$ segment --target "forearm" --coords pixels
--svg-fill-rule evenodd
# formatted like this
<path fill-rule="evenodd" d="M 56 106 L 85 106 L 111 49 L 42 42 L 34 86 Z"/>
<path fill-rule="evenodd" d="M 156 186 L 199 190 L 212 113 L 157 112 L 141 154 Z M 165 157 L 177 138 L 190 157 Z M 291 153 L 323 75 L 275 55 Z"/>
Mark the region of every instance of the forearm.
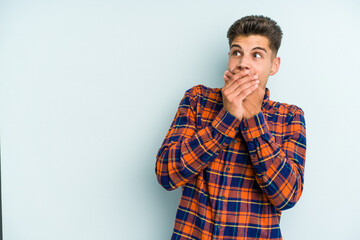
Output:
<path fill-rule="evenodd" d="M 197 175 L 215 159 L 221 150 L 227 147 L 235 136 L 238 131 L 238 126 L 240 125 L 240 121 L 223 109 L 222 109 L 212 123 L 212 124 L 198 131 L 194 128 L 185 130 L 186 129 L 175 129 L 179 126 L 173 124 L 166 137 L 163 144 L 159 150 L 157 155 L 156 168 L 156 172 L 159 183 L 167 190 L 173 190 L 183 185 Z M 184 133 L 189 133 L 190 130 L 193 133 L 189 135 Z"/>
<path fill-rule="evenodd" d="M 268 128 L 263 113 L 259 114 L 250 119 L 243 121 L 240 126 L 243 136 L 247 143 L 252 164 L 256 173 L 256 178 L 261 188 L 275 207 L 280 210 L 284 210 L 290 208 L 295 205 L 302 193 L 304 177 L 304 169 L 306 145 L 305 138 L 305 125 L 301 114 L 295 114 L 292 122 L 287 126 L 283 126 L 287 131 L 282 144 L 276 143 L 275 138 Z"/>

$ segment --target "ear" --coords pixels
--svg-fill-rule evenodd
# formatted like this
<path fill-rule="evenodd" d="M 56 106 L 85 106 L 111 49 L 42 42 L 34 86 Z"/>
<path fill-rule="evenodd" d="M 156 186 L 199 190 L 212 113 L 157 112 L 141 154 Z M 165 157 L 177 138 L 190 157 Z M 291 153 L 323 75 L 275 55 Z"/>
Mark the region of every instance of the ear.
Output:
<path fill-rule="evenodd" d="M 280 65 L 280 57 L 276 57 L 272 60 L 272 64 L 271 68 L 270 73 L 271 76 L 277 73 L 279 69 Z"/>

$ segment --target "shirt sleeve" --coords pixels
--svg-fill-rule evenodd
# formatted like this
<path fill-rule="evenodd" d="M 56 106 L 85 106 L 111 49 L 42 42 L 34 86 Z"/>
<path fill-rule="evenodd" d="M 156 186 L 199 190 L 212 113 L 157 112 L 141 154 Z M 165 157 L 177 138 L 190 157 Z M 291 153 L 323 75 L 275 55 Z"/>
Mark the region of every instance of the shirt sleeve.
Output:
<path fill-rule="evenodd" d="M 256 179 L 262 189 L 268 197 L 271 203 L 279 210 L 285 210 L 294 206 L 302 194 L 304 178 L 304 170 L 306 147 L 306 136 L 305 123 L 303 111 L 299 108 L 294 108 L 296 109 L 286 116 L 284 124 L 279 123 L 275 123 L 277 128 L 284 128 L 285 136 L 281 145 L 275 142 L 275 138 L 269 129 L 263 113 L 261 112 L 253 117 L 242 121 L 240 127 L 243 136 L 247 144 L 251 160 L 256 173 Z"/>
<path fill-rule="evenodd" d="M 218 114 L 213 121 L 211 125 L 201 129 L 197 129 L 196 120 L 197 112 L 196 114 L 197 105 L 196 101 L 197 95 L 194 88 L 187 91 L 180 103 L 176 114 L 170 128 L 167 133 L 163 143 L 158 152 L 155 169 L 158 181 L 166 190 L 173 190 L 183 185 L 195 177 L 215 159 L 221 150 L 227 147 L 235 137 L 239 130 L 240 121 L 232 115 L 223 109 Z"/>

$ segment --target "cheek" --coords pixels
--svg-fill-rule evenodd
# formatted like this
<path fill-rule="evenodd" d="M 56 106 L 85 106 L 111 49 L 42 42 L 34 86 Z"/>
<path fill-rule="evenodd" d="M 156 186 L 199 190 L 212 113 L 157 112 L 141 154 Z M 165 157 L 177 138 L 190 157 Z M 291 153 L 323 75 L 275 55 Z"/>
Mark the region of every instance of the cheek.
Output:
<path fill-rule="evenodd" d="M 228 64 L 228 68 L 229 70 L 234 67 L 236 66 L 236 62 L 230 58 L 229 57 Z"/>
<path fill-rule="evenodd" d="M 260 66 L 255 69 L 255 70 L 259 75 L 261 78 L 262 79 L 267 79 L 269 77 L 271 69 L 270 66 Z"/>
<path fill-rule="evenodd" d="M 268 71 L 264 69 L 257 69 L 255 70 L 256 74 L 258 74 L 260 82 L 260 85 L 263 87 L 265 87 L 268 79 L 269 75 Z"/>

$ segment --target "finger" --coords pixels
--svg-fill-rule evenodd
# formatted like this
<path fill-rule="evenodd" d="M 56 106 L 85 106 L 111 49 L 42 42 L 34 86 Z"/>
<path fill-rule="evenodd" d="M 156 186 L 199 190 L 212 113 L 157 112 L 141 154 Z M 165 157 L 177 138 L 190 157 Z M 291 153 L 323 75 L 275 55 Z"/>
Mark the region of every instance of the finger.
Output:
<path fill-rule="evenodd" d="M 242 77 L 250 73 L 249 70 L 250 69 L 241 70 L 237 68 L 230 68 L 232 69 L 227 69 L 225 72 L 225 74 L 229 77 L 231 77 L 235 75 L 236 73 L 236 78 Z"/>
<path fill-rule="evenodd" d="M 224 73 L 224 75 L 225 75 L 230 78 L 230 76 L 231 78 L 234 74 L 228 70 L 227 69 Z"/>
<path fill-rule="evenodd" d="M 250 81 L 238 86 L 235 90 L 227 89 L 225 93 L 228 97 L 233 98 L 237 97 L 242 94 L 240 93 L 246 90 L 256 85 L 259 85 L 259 81 L 257 80 L 253 80 L 251 81 Z M 245 95 L 247 96 L 246 93 Z"/>
<path fill-rule="evenodd" d="M 224 73 L 224 76 L 223 76 L 226 81 L 227 83 L 233 75 L 233 73 L 232 73 L 228 70 L 227 69 Z"/>
<path fill-rule="evenodd" d="M 244 77 L 231 82 L 232 81 L 228 81 L 228 83 L 225 87 L 226 89 L 230 89 L 227 91 L 231 92 L 234 92 L 242 85 L 246 83 L 248 83 L 252 81 L 257 81 L 259 80 L 257 78 L 253 76 L 248 75 Z M 256 82 L 258 83 L 260 82 Z"/>
<path fill-rule="evenodd" d="M 225 85 L 229 80 L 230 82 L 230 77 L 231 75 L 225 71 L 224 76 L 223 74 L 224 81 L 225 79 Z"/>
<path fill-rule="evenodd" d="M 259 81 L 257 80 L 251 80 L 253 81 L 248 81 L 242 84 L 237 86 L 236 89 L 234 89 L 233 93 L 237 96 L 238 94 L 239 96 L 241 92 L 255 85 L 259 85 Z"/>
<path fill-rule="evenodd" d="M 245 89 L 239 93 L 240 94 L 235 97 L 240 101 L 242 101 L 252 93 L 259 87 L 259 84 L 255 84 L 249 87 L 250 88 Z"/>
<path fill-rule="evenodd" d="M 229 83 L 229 87 L 232 87 L 232 85 L 237 84 L 236 87 L 239 83 L 236 82 L 239 82 L 239 80 L 241 85 L 244 81 L 248 81 L 252 80 L 248 77 L 250 77 L 249 71 L 247 71 L 249 70 L 243 71 L 233 74 L 233 72 L 231 76 L 227 82 Z"/>
<path fill-rule="evenodd" d="M 228 70 L 227 69 L 224 73 L 223 77 L 224 79 L 224 85 L 223 89 L 224 89 L 228 88 L 231 84 L 231 77 L 234 75 Z"/>
<path fill-rule="evenodd" d="M 228 76 L 224 75 L 223 77 L 225 81 L 225 84 L 229 82 L 230 80 L 230 78 Z"/>
<path fill-rule="evenodd" d="M 240 78 L 242 78 L 248 75 L 251 75 L 249 70 L 247 69 L 243 70 L 234 70 L 229 72 L 232 73 L 231 79 L 236 80 Z"/>
<path fill-rule="evenodd" d="M 226 81 L 225 88 L 231 88 L 233 92 L 234 91 L 238 85 L 243 83 L 247 81 L 251 81 L 250 76 L 248 75 L 242 74 L 237 76 L 239 77 L 235 78 L 234 79 L 234 75 L 232 73 L 225 76 Z M 228 76 L 231 75 L 231 77 Z"/>

